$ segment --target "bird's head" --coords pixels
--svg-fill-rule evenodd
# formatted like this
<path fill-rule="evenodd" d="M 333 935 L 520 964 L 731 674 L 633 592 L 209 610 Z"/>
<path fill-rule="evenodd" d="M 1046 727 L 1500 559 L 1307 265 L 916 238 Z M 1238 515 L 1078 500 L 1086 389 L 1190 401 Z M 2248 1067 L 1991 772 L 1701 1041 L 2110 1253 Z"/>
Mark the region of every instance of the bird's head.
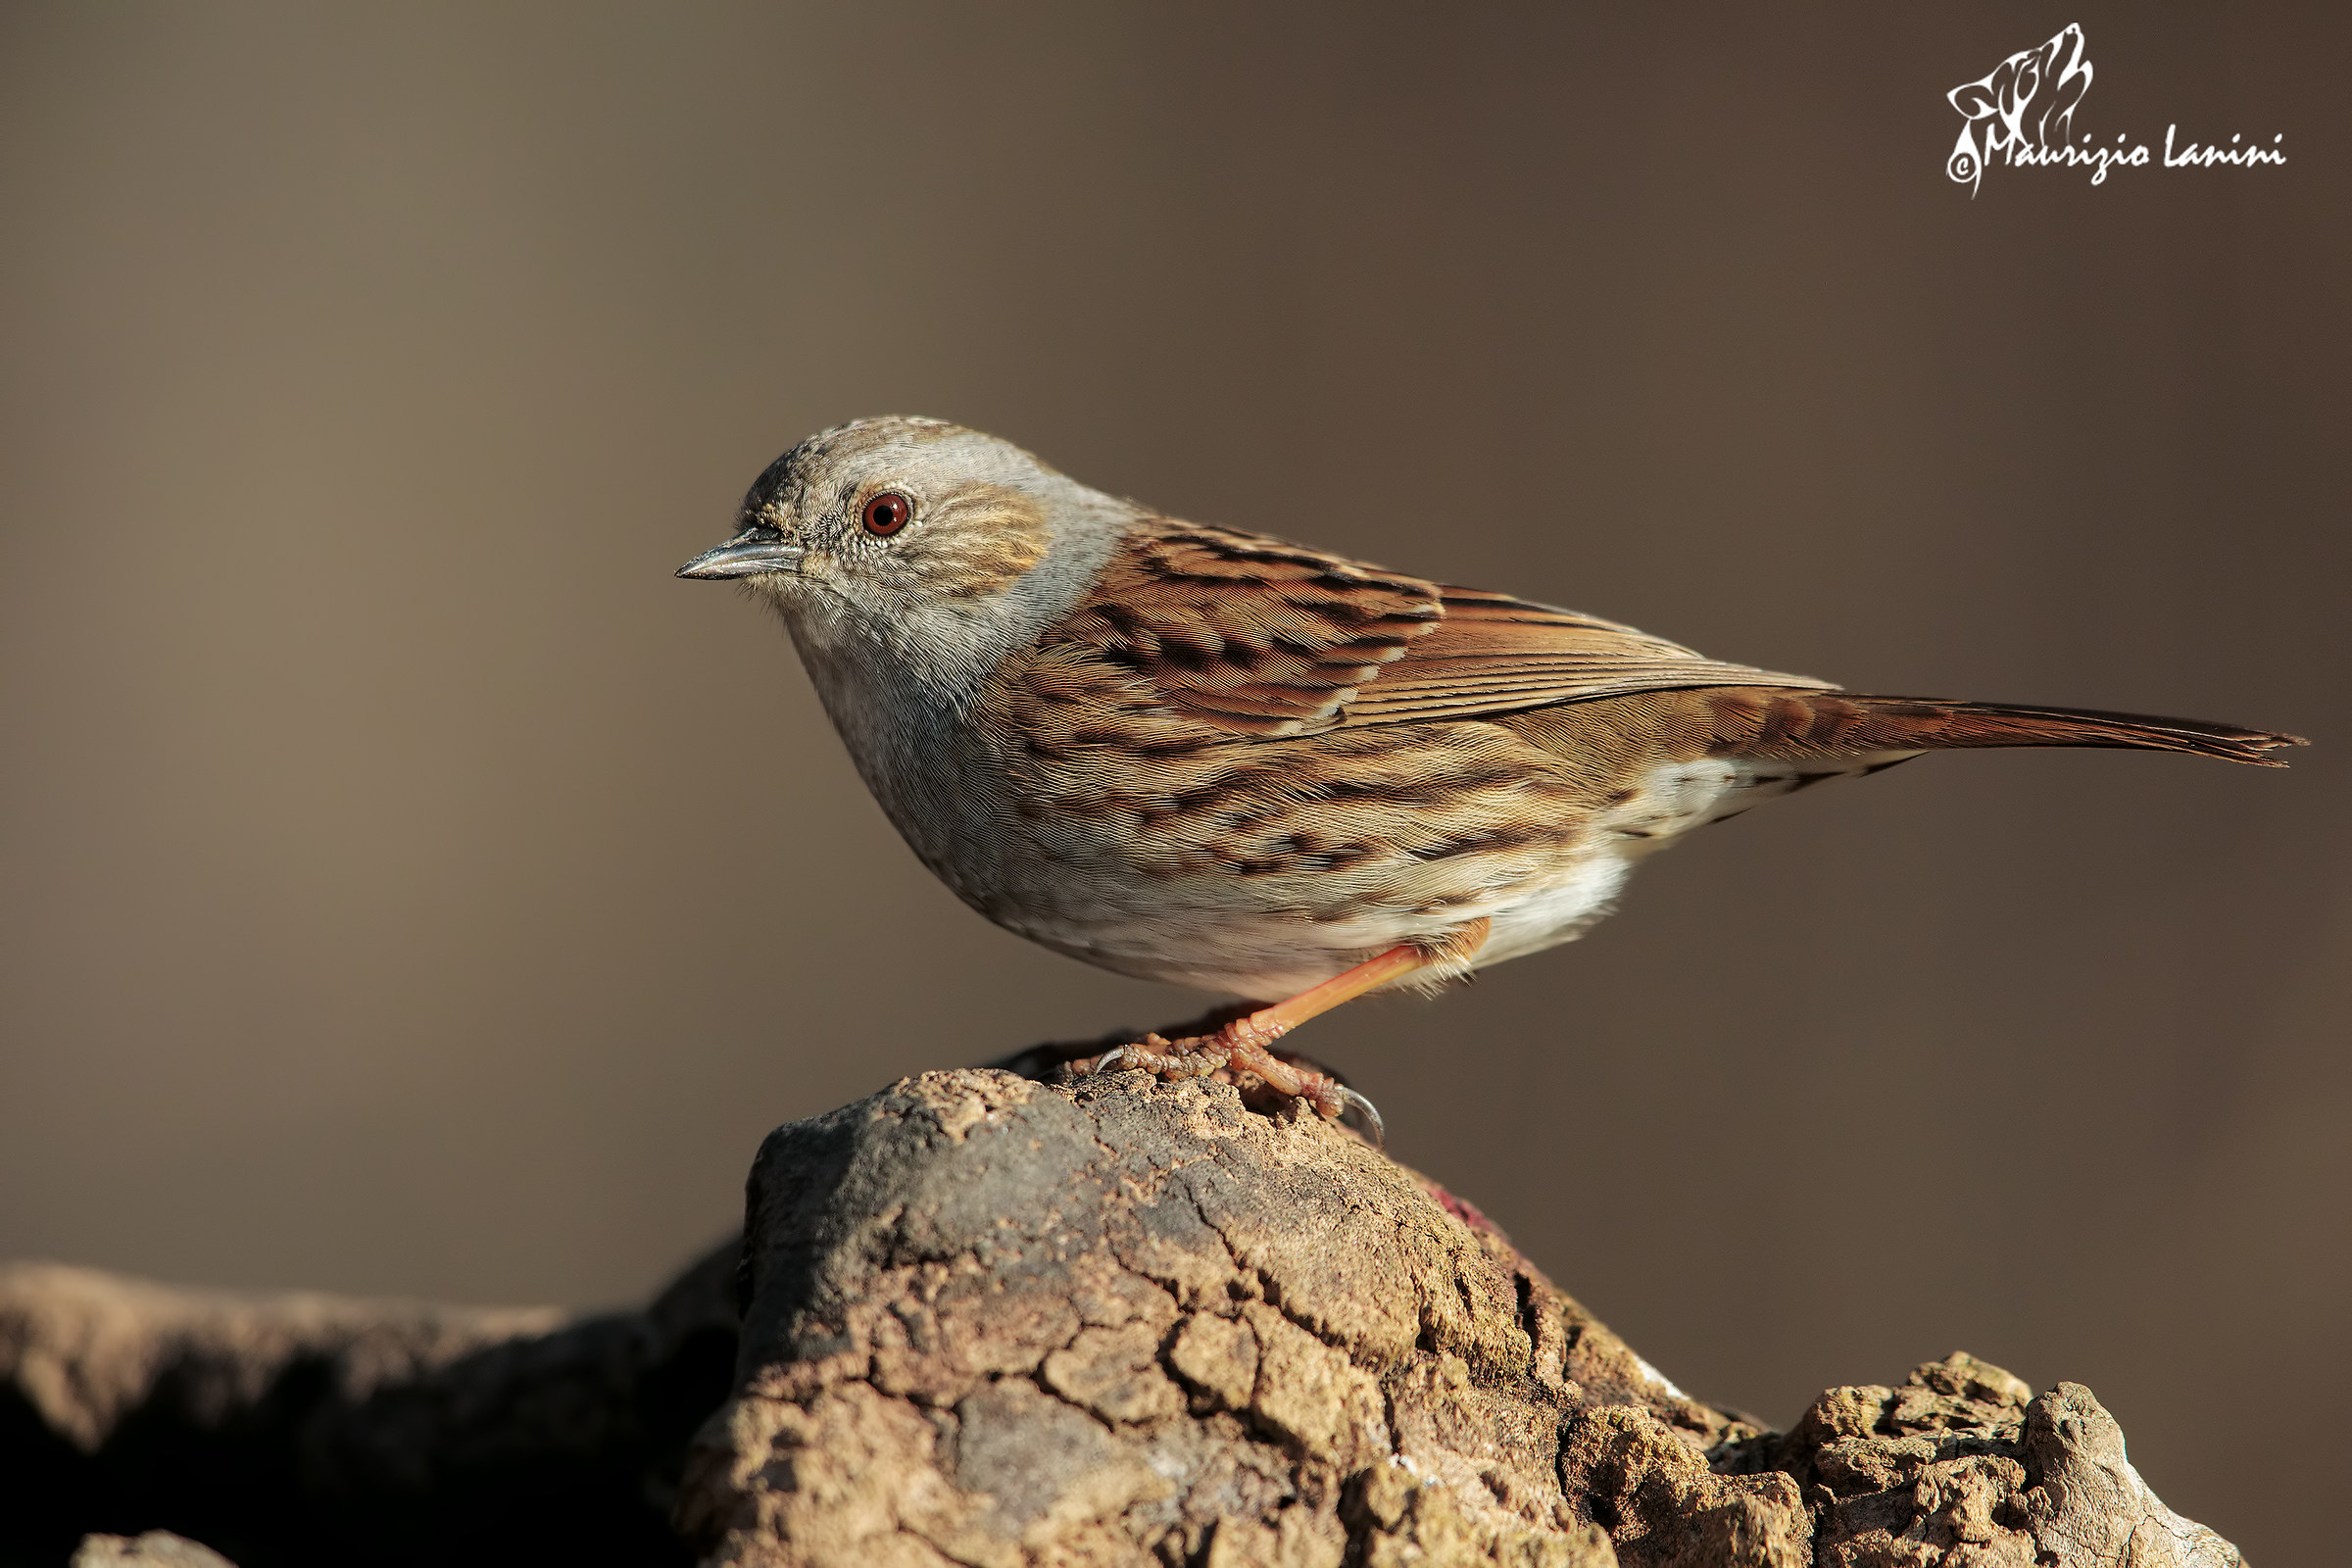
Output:
<path fill-rule="evenodd" d="M 922 667 L 933 677 L 958 686 L 1068 609 L 1092 578 L 1137 509 L 1080 485 L 1009 443 L 943 420 L 890 416 L 858 421 L 811 435 L 771 464 L 746 494 L 734 537 L 684 564 L 679 577 L 736 580 L 779 610 L 807 653 L 857 649 Z"/>

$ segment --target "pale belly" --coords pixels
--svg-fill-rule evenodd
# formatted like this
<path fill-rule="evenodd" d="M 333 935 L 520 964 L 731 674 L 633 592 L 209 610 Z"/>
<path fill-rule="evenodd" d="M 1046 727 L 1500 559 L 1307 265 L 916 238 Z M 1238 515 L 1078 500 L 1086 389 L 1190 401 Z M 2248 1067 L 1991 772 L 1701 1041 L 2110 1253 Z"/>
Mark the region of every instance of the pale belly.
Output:
<path fill-rule="evenodd" d="M 1066 955 L 1122 973 L 1263 1002 L 1297 994 L 1402 942 L 1434 942 L 1478 919 L 1491 921 L 1489 936 L 1469 966 L 1483 967 L 1573 940 L 1609 912 L 1637 861 L 1698 827 L 1831 777 L 1857 775 L 1914 753 L 1799 763 L 1715 759 L 1653 767 L 1620 804 L 1554 822 L 1554 831 L 1498 850 L 1476 846 L 1426 860 L 1395 857 L 1260 877 L 1208 866 L 1195 874 L 1169 874 L 1133 851 L 1134 833 L 1110 834 L 1116 854 L 1087 853 L 1088 836 L 1077 833 L 1042 856 L 1048 873 L 1028 896 L 1012 891 L 1023 879 L 1011 875 L 997 898 L 965 897 L 997 922 Z"/>

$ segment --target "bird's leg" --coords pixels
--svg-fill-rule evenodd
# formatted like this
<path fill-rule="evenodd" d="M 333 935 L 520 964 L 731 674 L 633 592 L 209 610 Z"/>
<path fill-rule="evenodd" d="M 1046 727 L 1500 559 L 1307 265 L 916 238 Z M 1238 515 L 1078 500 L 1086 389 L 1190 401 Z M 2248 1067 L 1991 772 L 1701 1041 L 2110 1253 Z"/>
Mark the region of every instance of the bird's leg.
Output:
<path fill-rule="evenodd" d="M 1272 1056 L 1265 1048 L 1303 1022 L 1431 961 L 1431 955 L 1417 946 L 1404 943 L 1294 997 L 1237 1017 L 1210 1035 L 1175 1042 L 1151 1034 L 1142 1043 L 1120 1047 L 1100 1060 L 1097 1071 L 1136 1066 L 1174 1078 L 1204 1076 L 1230 1065 L 1254 1073 L 1282 1092 L 1298 1097 L 1305 1091 L 1293 1085 L 1299 1071 Z"/>
<path fill-rule="evenodd" d="M 1489 933 L 1483 918 L 1438 944 L 1403 943 L 1294 997 L 1237 1017 L 1210 1035 L 1172 1043 L 1156 1035 L 1112 1051 L 1096 1061 L 1095 1073 L 1137 1067 L 1170 1079 L 1204 1077 L 1228 1070 L 1250 1073 L 1278 1093 L 1304 1100 L 1326 1118 L 1337 1118 L 1353 1106 L 1370 1122 L 1377 1143 L 1381 1122 L 1377 1109 L 1361 1096 L 1324 1074 L 1281 1060 L 1266 1049 L 1299 1024 L 1422 967 L 1473 955 Z"/>
<path fill-rule="evenodd" d="M 1336 1117 L 1344 1107 L 1333 1079 L 1280 1060 L 1265 1049 L 1298 1025 L 1431 962 L 1434 956 L 1419 946 L 1403 943 L 1292 998 L 1236 1018 L 1199 1044 L 1200 1050 L 1221 1057 L 1220 1065 L 1253 1073 L 1278 1092 L 1308 1100 L 1325 1117 Z"/>

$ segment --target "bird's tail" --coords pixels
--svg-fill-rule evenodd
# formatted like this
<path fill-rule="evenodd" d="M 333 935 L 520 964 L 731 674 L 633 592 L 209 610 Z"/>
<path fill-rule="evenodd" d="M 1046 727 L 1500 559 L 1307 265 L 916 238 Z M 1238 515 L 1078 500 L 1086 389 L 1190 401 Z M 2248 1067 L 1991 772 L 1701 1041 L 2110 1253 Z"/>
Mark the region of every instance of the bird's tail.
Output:
<path fill-rule="evenodd" d="M 1958 748 L 2053 746 L 2132 748 L 2185 753 L 2253 765 L 2283 766 L 2284 762 L 2264 754 L 2278 747 L 2308 744 L 2297 736 L 2210 721 L 2048 707 L 1852 694 L 1843 692 L 1738 688 L 1713 692 L 1717 753 L 1790 760 L 1886 752 L 1906 753 Z"/>

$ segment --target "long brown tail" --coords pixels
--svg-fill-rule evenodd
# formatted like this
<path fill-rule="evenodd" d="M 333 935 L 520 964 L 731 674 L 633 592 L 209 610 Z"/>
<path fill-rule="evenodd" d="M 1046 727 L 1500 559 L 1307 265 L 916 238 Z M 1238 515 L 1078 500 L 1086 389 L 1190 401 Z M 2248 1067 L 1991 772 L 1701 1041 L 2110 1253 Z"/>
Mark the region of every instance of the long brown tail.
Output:
<path fill-rule="evenodd" d="M 2263 754 L 2276 747 L 2307 744 L 2301 737 L 2206 721 L 2096 710 L 1829 692 L 1739 688 L 1713 691 L 1717 752 L 1779 759 L 1965 748 L 2051 746 L 2131 748 L 2186 753 L 2253 765 L 2282 766 L 2286 763 Z"/>

